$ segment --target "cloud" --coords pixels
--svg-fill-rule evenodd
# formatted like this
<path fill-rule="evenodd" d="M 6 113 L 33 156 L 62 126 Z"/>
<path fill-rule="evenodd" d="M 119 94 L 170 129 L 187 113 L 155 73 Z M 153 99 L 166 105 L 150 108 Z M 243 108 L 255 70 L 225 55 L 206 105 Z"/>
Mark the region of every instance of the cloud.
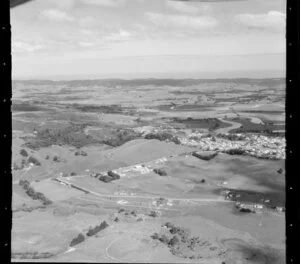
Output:
<path fill-rule="evenodd" d="M 180 1 L 173 1 L 175 0 L 170 1 L 168 0 L 166 3 L 167 7 L 169 7 L 178 12 L 186 13 L 191 14 L 196 14 L 200 12 L 207 12 L 211 10 L 211 7 L 208 5 L 201 5 L 201 6 L 194 3 L 189 2 L 185 1 L 184 2 Z"/>
<path fill-rule="evenodd" d="M 56 22 L 65 21 L 70 21 L 70 22 L 74 20 L 74 18 L 65 12 L 58 9 L 47 9 L 49 10 L 45 10 L 42 12 L 42 16 L 47 19 L 51 21 L 58 21 Z"/>
<path fill-rule="evenodd" d="M 172 1 L 183 2 L 232 2 L 245 1 L 249 1 L 247 0 L 174 0 Z"/>
<path fill-rule="evenodd" d="M 96 5 L 110 7 L 117 7 L 124 4 L 127 1 L 125 0 L 82 0 L 80 1 L 84 3 L 85 4 L 92 5 Z"/>
<path fill-rule="evenodd" d="M 90 28 L 98 25 L 97 21 L 94 17 L 88 16 L 86 17 L 84 17 L 79 20 L 79 25 L 84 28 Z"/>
<path fill-rule="evenodd" d="M 281 31 L 285 30 L 285 26 L 286 16 L 285 14 L 277 11 L 269 11 L 268 13 L 264 14 L 247 14 L 249 13 L 237 15 L 235 19 L 238 22 L 244 25 L 249 28 L 260 29 L 262 29 L 274 31 Z"/>
<path fill-rule="evenodd" d="M 38 43 L 33 43 L 25 41 L 19 40 L 17 41 L 12 41 L 12 50 L 13 52 L 17 52 L 24 53 L 33 52 L 44 49 L 45 47 L 45 45 Z"/>
<path fill-rule="evenodd" d="M 74 7 L 75 3 L 76 0 L 43 0 L 44 3 L 45 1 L 45 3 L 53 5 L 54 4 L 57 8 L 61 9 L 68 10 Z"/>
<path fill-rule="evenodd" d="M 208 16 L 198 16 L 176 15 L 167 15 L 165 14 L 148 12 L 146 15 L 150 21 L 158 26 L 162 26 L 171 27 L 169 26 L 184 28 L 199 29 L 203 29 L 212 28 L 216 27 L 219 23 L 215 18 Z"/>
<path fill-rule="evenodd" d="M 188 3 L 176 1 L 167 1 L 166 3 L 167 7 L 169 7 L 177 11 L 182 12 L 193 14 L 197 14 L 199 10 L 198 9 L 198 8 L 193 5 L 191 5 Z"/>
<path fill-rule="evenodd" d="M 79 31 L 80 33 L 81 34 L 85 36 L 85 37 L 90 36 L 95 36 L 97 33 L 97 31 L 89 29 L 83 29 Z"/>
<path fill-rule="evenodd" d="M 79 43 L 78 41 L 78 45 L 82 47 L 90 47 L 95 45 L 97 43 L 91 42 L 80 41 Z"/>
<path fill-rule="evenodd" d="M 110 41 L 115 41 L 117 42 L 129 39 L 132 35 L 130 32 L 126 31 L 121 29 L 119 32 L 111 34 L 105 37 L 104 39 Z"/>
<path fill-rule="evenodd" d="M 130 34 L 129 32 L 124 30 L 120 30 L 119 34 L 121 37 L 125 37 L 126 38 L 131 36 L 131 32 Z"/>

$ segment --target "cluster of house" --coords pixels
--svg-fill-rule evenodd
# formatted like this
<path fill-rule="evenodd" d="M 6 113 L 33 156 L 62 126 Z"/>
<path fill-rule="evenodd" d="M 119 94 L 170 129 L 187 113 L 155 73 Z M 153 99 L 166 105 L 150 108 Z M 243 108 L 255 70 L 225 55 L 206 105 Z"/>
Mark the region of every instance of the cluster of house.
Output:
<path fill-rule="evenodd" d="M 257 157 L 261 158 L 272 159 L 285 159 L 285 151 L 286 145 L 285 138 L 279 137 L 271 137 L 255 134 L 240 135 L 240 138 L 238 134 L 236 140 L 229 137 L 227 138 L 223 136 L 205 136 L 202 134 L 196 134 L 194 133 L 180 138 L 181 144 L 189 146 L 194 146 L 206 151 L 216 151 L 223 152 L 231 154 L 243 154 Z"/>

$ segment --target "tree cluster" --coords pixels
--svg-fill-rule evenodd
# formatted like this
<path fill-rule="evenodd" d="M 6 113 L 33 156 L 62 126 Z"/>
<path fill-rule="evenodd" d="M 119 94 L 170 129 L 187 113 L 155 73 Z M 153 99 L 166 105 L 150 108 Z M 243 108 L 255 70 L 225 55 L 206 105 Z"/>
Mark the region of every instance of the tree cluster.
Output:
<path fill-rule="evenodd" d="M 43 202 L 43 205 L 47 205 L 52 204 L 52 201 L 47 198 L 44 194 L 40 192 L 36 192 L 30 185 L 29 181 L 25 180 L 20 180 L 19 183 L 20 186 L 22 186 L 28 196 L 29 196 L 34 200 L 39 200 Z"/>
<path fill-rule="evenodd" d="M 158 215 L 159 214 L 155 211 L 151 211 L 149 214 L 149 216 L 153 217 L 157 217 Z"/>
<path fill-rule="evenodd" d="M 25 149 L 21 149 L 20 151 L 20 155 L 24 156 L 22 157 L 27 157 L 28 155 L 28 153 Z"/>
<path fill-rule="evenodd" d="M 101 224 L 96 226 L 92 228 L 91 226 L 86 234 L 88 236 L 92 236 L 96 234 L 100 231 L 108 227 L 109 226 L 106 221 L 103 221 Z"/>
<path fill-rule="evenodd" d="M 84 235 L 81 233 L 79 233 L 78 236 L 73 239 L 72 240 L 70 243 L 70 247 L 72 247 L 84 241 L 85 239 Z"/>
<path fill-rule="evenodd" d="M 145 136 L 145 139 L 156 139 L 162 141 L 167 141 L 174 142 L 176 144 L 180 144 L 180 139 L 179 141 L 178 137 L 172 135 L 172 134 L 165 132 L 160 132 L 156 133 L 150 133 Z"/>
<path fill-rule="evenodd" d="M 87 156 L 88 155 L 87 152 L 86 152 L 82 150 L 78 151 L 77 151 L 73 154 L 76 156 Z"/>
<path fill-rule="evenodd" d="M 12 253 L 11 256 L 12 259 L 44 259 L 49 258 L 53 256 L 54 256 L 54 254 L 47 252 L 41 252 L 43 253 L 35 252 L 23 252 L 21 253 Z"/>
<path fill-rule="evenodd" d="M 41 166 L 41 164 L 35 157 L 31 156 L 28 158 L 28 163 L 32 163 L 37 166 Z"/>
<path fill-rule="evenodd" d="M 164 234 L 160 235 L 157 233 L 153 233 L 155 234 L 151 235 L 151 238 L 155 240 L 159 240 L 162 243 L 169 246 L 169 247 L 173 247 L 179 244 L 180 242 L 180 241 L 177 235 L 175 235 L 171 238 L 170 238 Z"/>
<path fill-rule="evenodd" d="M 37 131 L 36 137 L 30 139 L 26 144 L 26 146 L 32 149 L 38 149 L 42 147 L 47 147 L 53 145 L 66 145 L 73 146 L 79 148 L 88 145 L 99 143 L 98 141 L 89 135 L 86 135 L 83 130 L 85 126 L 81 125 L 72 124 L 67 127 L 61 128 L 62 127 L 54 128 L 47 128 L 41 129 Z"/>
<path fill-rule="evenodd" d="M 167 173 L 164 169 L 160 168 L 157 168 L 153 169 L 153 171 L 154 172 L 159 175 L 162 176 L 167 176 Z"/>
<path fill-rule="evenodd" d="M 108 171 L 107 174 L 108 175 L 102 175 L 98 178 L 99 180 L 107 183 L 112 181 L 120 179 L 120 175 L 112 171 Z M 96 176 L 98 176 L 101 174 L 96 174 Z"/>
<path fill-rule="evenodd" d="M 112 135 L 109 139 L 107 139 L 103 140 L 103 143 L 108 145 L 114 147 L 120 146 L 127 142 L 135 139 L 140 137 L 140 134 L 130 130 L 126 129 L 117 129 Z"/>
<path fill-rule="evenodd" d="M 245 154 L 245 150 L 236 148 L 237 149 L 230 149 L 225 151 L 225 153 L 229 154 L 230 155 L 243 155 Z"/>

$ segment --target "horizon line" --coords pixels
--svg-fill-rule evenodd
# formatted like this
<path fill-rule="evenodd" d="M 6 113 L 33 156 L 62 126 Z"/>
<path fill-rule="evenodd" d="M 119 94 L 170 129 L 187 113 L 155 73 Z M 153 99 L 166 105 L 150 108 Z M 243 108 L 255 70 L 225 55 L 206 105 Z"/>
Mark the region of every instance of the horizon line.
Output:
<path fill-rule="evenodd" d="M 128 79 L 124 78 L 109 78 L 83 79 L 63 79 L 59 80 L 47 79 L 19 79 L 12 79 L 12 82 L 25 81 L 42 81 L 61 82 L 82 81 L 112 81 L 116 80 L 120 81 L 124 81 L 145 80 L 173 80 L 177 81 L 182 80 L 196 80 L 194 81 L 201 80 L 261 80 L 282 79 L 286 79 L 286 77 L 260 77 L 262 78 L 256 77 L 239 77 L 209 78 L 158 78 L 150 77 L 148 78 L 132 78 Z"/>
<path fill-rule="evenodd" d="M 79 76 L 76 74 L 59 75 L 39 76 L 12 76 L 12 81 L 46 80 L 57 81 L 91 80 L 143 80 L 147 79 L 160 80 L 162 79 L 167 80 L 167 79 L 174 80 L 192 80 L 233 79 L 278 79 L 278 78 L 282 79 L 286 78 L 286 70 L 277 70 L 255 71 L 236 71 L 214 72 L 203 72 L 199 73 L 195 72 L 189 72 L 181 73 L 177 72 L 155 73 L 145 73 L 134 75 L 136 74 L 123 73 L 101 74 L 92 74 Z M 179 75 L 183 75 L 183 77 L 177 76 Z M 215 76 L 220 75 L 220 78 Z"/>

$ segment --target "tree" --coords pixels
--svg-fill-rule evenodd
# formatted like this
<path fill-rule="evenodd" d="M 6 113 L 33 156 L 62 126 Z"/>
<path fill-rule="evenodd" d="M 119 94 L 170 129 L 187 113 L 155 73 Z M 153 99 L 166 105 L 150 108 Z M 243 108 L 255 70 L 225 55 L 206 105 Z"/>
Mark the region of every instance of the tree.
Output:
<path fill-rule="evenodd" d="M 114 180 L 119 179 L 120 179 L 120 175 L 112 171 L 108 171 L 107 174 L 109 176 L 113 178 Z"/>
<path fill-rule="evenodd" d="M 29 163 L 32 163 L 37 166 L 40 166 L 41 164 L 35 157 L 31 156 L 30 156 L 28 160 Z"/>
<path fill-rule="evenodd" d="M 74 246 L 84 241 L 85 239 L 84 235 L 81 233 L 77 236 L 77 237 L 72 240 L 70 244 L 70 247 Z"/>
<path fill-rule="evenodd" d="M 149 214 L 149 216 L 153 217 L 157 217 L 158 215 L 156 211 L 151 211 Z"/>
<path fill-rule="evenodd" d="M 173 234 L 179 233 L 180 229 L 179 227 L 174 226 L 170 228 L 170 233 Z"/>
<path fill-rule="evenodd" d="M 24 189 L 28 189 L 29 185 L 30 185 L 29 181 L 25 180 L 20 179 L 22 180 L 19 181 L 19 185 L 23 187 Z"/>
<path fill-rule="evenodd" d="M 159 237 L 159 241 L 160 241 L 165 244 L 168 244 L 169 242 L 169 238 L 165 235 L 161 235 L 163 236 Z"/>
<path fill-rule="evenodd" d="M 114 179 L 112 177 L 104 175 L 103 175 L 99 177 L 99 180 L 107 183 L 113 181 Z"/>
<path fill-rule="evenodd" d="M 167 174 L 167 173 L 164 169 L 160 168 L 156 168 L 152 171 L 161 176 L 166 176 Z"/>
<path fill-rule="evenodd" d="M 131 210 L 131 214 L 134 216 L 137 216 L 137 212 L 134 210 L 132 212 Z"/>
<path fill-rule="evenodd" d="M 168 227 L 166 228 L 171 228 L 175 226 L 171 223 L 170 222 L 166 222 L 164 226 Z"/>
<path fill-rule="evenodd" d="M 158 233 L 153 233 L 155 234 L 151 235 L 151 238 L 155 240 L 158 239 L 159 239 L 159 237 Z"/>
<path fill-rule="evenodd" d="M 27 151 L 25 149 L 21 149 L 20 151 L 20 155 L 24 156 L 22 157 L 27 157 L 28 155 Z"/>
<path fill-rule="evenodd" d="M 96 234 L 100 231 L 104 229 L 109 226 L 106 221 L 104 221 L 99 225 L 95 226 L 94 228 L 90 227 L 86 235 L 88 236 L 92 236 Z"/>
<path fill-rule="evenodd" d="M 103 221 L 100 225 L 101 230 L 104 229 L 109 226 L 106 221 Z"/>
<path fill-rule="evenodd" d="M 180 243 L 180 240 L 179 239 L 176 235 L 171 238 L 173 239 L 170 239 L 170 240 L 168 244 L 168 245 L 172 247 Z"/>

